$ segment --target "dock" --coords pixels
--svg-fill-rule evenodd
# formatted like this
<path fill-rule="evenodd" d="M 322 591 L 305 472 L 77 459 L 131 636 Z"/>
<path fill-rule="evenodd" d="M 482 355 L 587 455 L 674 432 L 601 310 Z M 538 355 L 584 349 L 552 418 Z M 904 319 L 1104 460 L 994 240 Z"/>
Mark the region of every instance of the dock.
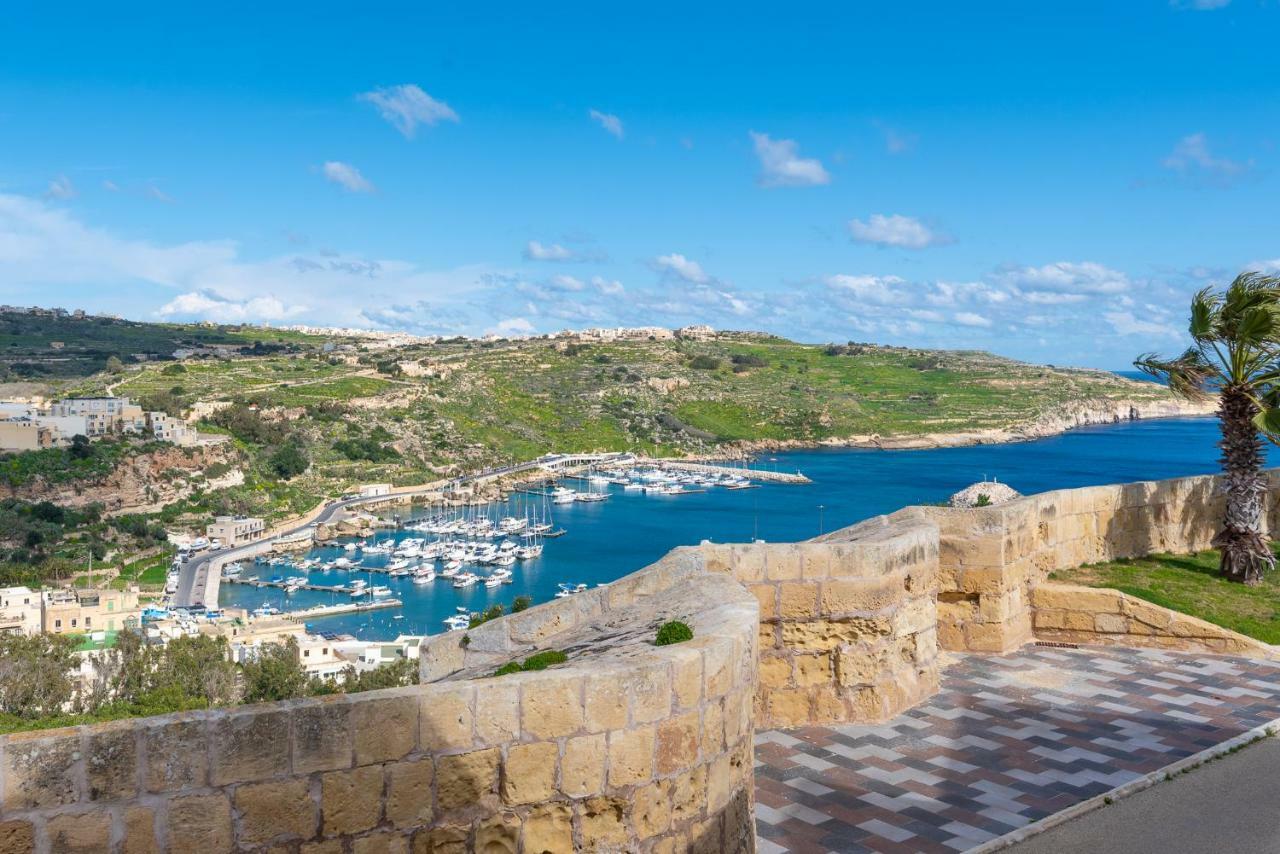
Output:
<path fill-rule="evenodd" d="M 811 479 L 798 472 L 790 473 L 734 466 L 661 459 L 653 459 L 646 461 L 661 468 L 707 474 L 739 476 L 755 481 L 785 484 L 807 484 L 812 483 Z"/>
<path fill-rule="evenodd" d="M 332 605 L 317 606 L 302 610 L 286 612 L 280 615 L 287 620 L 299 621 L 387 608 L 399 607 L 403 604 L 401 600 L 392 598 L 360 603 L 347 603 Z"/>
<path fill-rule="evenodd" d="M 261 588 L 266 587 L 284 589 L 291 585 L 285 582 L 260 579 L 222 578 L 224 582 L 239 584 Z M 323 585 L 307 583 L 298 585 L 299 589 L 333 593 L 349 594 L 353 588 L 340 585 Z"/>

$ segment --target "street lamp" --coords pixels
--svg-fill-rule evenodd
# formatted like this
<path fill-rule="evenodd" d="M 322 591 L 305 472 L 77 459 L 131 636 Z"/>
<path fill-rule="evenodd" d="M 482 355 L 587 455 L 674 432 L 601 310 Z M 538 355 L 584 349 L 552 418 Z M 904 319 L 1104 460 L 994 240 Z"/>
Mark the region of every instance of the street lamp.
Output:
<path fill-rule="evenodd" d="M 818 505 L 819 519 L 819 535 L 821 536 L 824 532 L 823 515 L 824 505 Z"/>

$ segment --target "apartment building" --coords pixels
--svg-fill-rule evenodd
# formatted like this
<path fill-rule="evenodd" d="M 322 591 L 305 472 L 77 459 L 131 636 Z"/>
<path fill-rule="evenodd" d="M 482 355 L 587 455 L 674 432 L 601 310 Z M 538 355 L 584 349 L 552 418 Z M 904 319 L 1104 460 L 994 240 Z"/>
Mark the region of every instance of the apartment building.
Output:
<path fill-rule="evenodd" d="M 264 519 L 253 517 L 229 516 L 219 516 L 206 527 L 206 536 L 210 541 L 217 540 L 223 547 L 238 546 L 253 542 L 261 538 L 266 532 Z"/>
<path fill-rule="evenodd" d="M 100 631 L 118 631 L 140 625 L 142 609 L 139 605 L 139 592 L 137 586 L 122 590 L 97 589 L 81 590 L 66 588 L 46 589 L 41 592 L 41 625 L 43 632 L 51 634 L 77 634 Z"/>
<path fill-rule="evenodd" d="M 156 439 L 184 447 L 194 446 L 198 441 L 198 432 L 185 421 L 162 412 L 154 411 L 145 413 L 148 428 Z"/>
<path fill-rule="evenodd" d="M 58 438 L 56 431 L 52 428 L 26 416 L 0 418 L 0 452 L 16 452 L 40 450 L 54 446 Z"/>
<path fill-rule="evenodd" d="M 41 616 L 41 598 L 40 593 L 24 586 L 0 588 L 0 632 L 14 632 L 29 635 L 40 633 L 42 627 Z"/>
<path fill-rule="evenodd" d="M 140 406 L 131 402 L 128 397 L 88 397 L 66 399 L 49 405 L 49 414 L 53 416 L 84 416 L 87 420 L 87 436 L 94 437 L 115 433 L 142 433 L 147 427 L 145 414 Z"/>

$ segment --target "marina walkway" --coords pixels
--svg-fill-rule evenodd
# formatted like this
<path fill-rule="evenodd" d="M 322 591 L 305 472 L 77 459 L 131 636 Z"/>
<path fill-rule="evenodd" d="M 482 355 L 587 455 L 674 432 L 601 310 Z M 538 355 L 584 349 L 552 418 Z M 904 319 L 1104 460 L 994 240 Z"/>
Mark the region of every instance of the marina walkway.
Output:
<path fill-rule="evenodd" d="M 1280 663 L 1157 651 L 1091 648 L 1076 650 L 1030 646 L 1005 656 L 961 655 L 945 670 L 942 690 L 928 702 L 882 725 L 815 727 L 756 734 L 756 813 L 760 852 L 948 852 L 965 851 L 1280 718 Z"/>

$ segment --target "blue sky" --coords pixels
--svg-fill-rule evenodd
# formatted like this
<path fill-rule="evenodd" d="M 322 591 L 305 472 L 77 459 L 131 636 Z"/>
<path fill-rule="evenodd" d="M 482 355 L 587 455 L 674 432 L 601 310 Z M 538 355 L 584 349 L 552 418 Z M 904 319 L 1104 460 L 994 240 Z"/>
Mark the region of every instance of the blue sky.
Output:
<path fill-rule="evenodd" d="M 597 325 L 710 323 L 719 327 L 763 329 L 807 341 L 863 341 L 990 350 L 1037 361 L 1117 368 L 1141 351 L 1179 348 L 1189 293 L 1251 267 L 1280 268 L 1274 174 L 1280 159 L 1280 81 L 1272 56 L 1280 9 L 1268 0 L 1082 2 L 1044 3 L 641 4 L 622 11 L 593 4 L 467 4 L 464 10 L 385 4 L 356 11 L 343 4 L 233 4 L 191 12 L 176 4 L 115 8 L 42 4 L 6 11 L 6 48 L 0 55 L 0 302 L 78 307 L 143 319 L 303 322 L 439 333 L 525 332 Z"/>

